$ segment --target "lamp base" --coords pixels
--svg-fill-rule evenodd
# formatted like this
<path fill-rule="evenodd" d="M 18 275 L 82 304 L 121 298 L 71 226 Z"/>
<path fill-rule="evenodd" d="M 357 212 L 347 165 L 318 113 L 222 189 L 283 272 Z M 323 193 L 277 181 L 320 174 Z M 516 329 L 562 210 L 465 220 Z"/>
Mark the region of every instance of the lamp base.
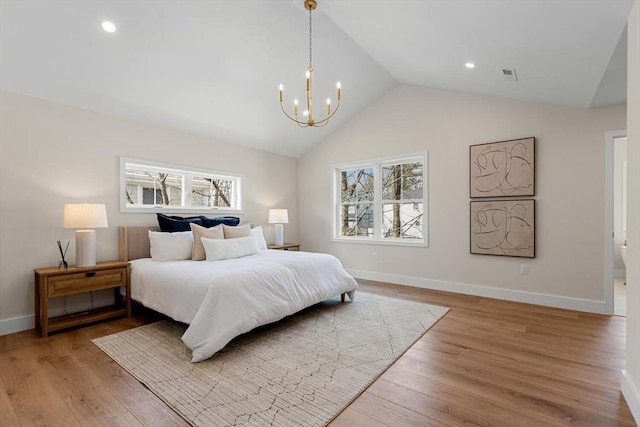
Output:
<path fill-rule="evenodd" d="M 283 224 L 274 224 L 274 241 L 275 245 L 283 245 L 284 243 L 284 239 Z"/>
<path fill-rule="evenodd" d="M 96 243 L 95 230 L 78 230 L 75 232 L 76 246 L 76 267 L 90 267 L 96 265 Z"/>

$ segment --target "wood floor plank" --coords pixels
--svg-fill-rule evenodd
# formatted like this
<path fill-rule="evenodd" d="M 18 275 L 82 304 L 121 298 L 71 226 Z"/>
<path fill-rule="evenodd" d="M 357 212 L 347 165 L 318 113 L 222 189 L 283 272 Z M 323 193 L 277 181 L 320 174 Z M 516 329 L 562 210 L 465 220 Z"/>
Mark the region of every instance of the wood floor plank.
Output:
<path fill-rule="evenodd" d="M 494 385 L 466 376 L 464 372 L 452 372 L 436 366 L 421 365 L 413 362 L 395 365 L 380 378 L 395 383 L 413 391 L 426 393 L 424 384 L 429 384 L 428 396 L 435 402 L 448 403 L 448 413 L 456 417 L 465 414 L 457 422 L 468 421 L 479 423 L 513 425 L 517 422 L 533 425 L 558 425 L 556 418 L 547 412 L 538 410 L 532 412 L 522 411 L 526 408 L 521 399 L 509 399 L 509 391 L 505 392 Z"/>
<path fill-rule="evenodd" d="M 431 419 L 426 415 L 409 410 L 405 406 L 396 404 L 386 399 L 381 398 L 371 393 L 365 392 L 349 406 L 364 414 L 369 414 L 369 417 L 373 418 L 378 422 L 388 426 L 424 426 L 435 425 L 435 421 Z M 375 413 L 375 417 L 370 415 Z"/>
<path fill-rule="evenodd" d="M 456 390 L 464 390 L 466 404 L 474 403 L 485 408 L 493 406 L 503 416 L 510 411 L 514 418 L 530 415 L 538 424 L 557 425 L 576 420 L 579 414 L 584 414 L 581 425 L 601 425 L 608 419 L 589 409 L 591 405 L 602 408 L 602 402 L 595 400 L 584 402 L 584 394 L 580 394 L 581 400 L 577 400 L 571 396 L 555 392 L 550 388 L 539 388 L 525 376 L 516 381 L 514 376 L 506 372 L 500 373 L 488 366 L 476 366 L 475 369 L 468 364 L 461 363 L 457 366 L 447 365 L 405 358 L 389 370 L 389 377 L 402 378 L 405 385 L 415 382 L 419 385 L 426 380 L 450 388 L 451 394 Z M 554 378 L 547 378 L 546 382 L 552 382 Z M 405 370 L 404 375 L 398 370 Z"/>
<path fill-rule="evenodd" d="M 525 338 L 520 339 L 499 337 L 495 337 L 489 341 L 487 335 L 481 336 L 474 332 L 464 333 L 449 331 L 434 331 L 434 335 L 440 334 L 442 341 L 451 343 L 464 341 L 469 348 L 465 353 L 468 357 L 471 352 L 481 358 L 488 358 L 495 361 L 502 357 L 509 357 L 504 363 L 515 362 L 522 364 L 534 364 L 555 375 L 568 378 L 574 378 L 579 377 L 581 382 L 585 382 L 605 385 L 619 380 L 611 376 L 611 367 L 603 366 L 602 363 L 610 358 L 599 358 L 597 354 L 592 354 L 593 361 L 583 354 L 564 347 L 552 348 L 538 342 L 536 346 L 529 346 Z M 618 371 L 623 367 L 616 363 L 612 367 Z M 598 365 L 597 359 L 602 359 Z"/>
<path fill-rule="evenodd" d="M 348 407 L 338 415 L 329 425 L 332 427 L 389 427 L 388 425 L 383 423 L 380 421 L 370 417 L 368 415 L 357 410 L 352 407 Z"/>
<path fill-rule="evenodd" d="M 450 312 L 441 320 L 332 422 L 331 426 L 525 426 L 634 426 L 635 422 L 620 392 L 620 369 L 624 366 L 626 319 L 458 294 L 359 280 L 362 291 L 450 307 Z M 138 309 L 132 319 L 119 319 L 57 333 L 43 339 L 33 330 L 0 337 L 0 425 L 76 425 L 187 426 L 186 422 L 92 343 L 91 339 L 150 323 L 164 317 L 150 311 Z"/>
<path fill-rule="evenodd" d="M 188 424 L 169 407 L 160 400 L 149 390 L 143 386 L 89 340 L 99 336 L 108 335 L 133 326 L 124 324 L 122 320 L 120 325 L 114 324 L 115 329 L 101 330 L 84 328 L 81 333 L 60 335 L 64 340 L 65 346 L 72 349 L 71 353 L 76 365 L 90 367 L 92 374 L 103 387 L 105 395 L 110 396 L 118 402 L 112 402 L 115 407 L 123 407 L 132 413 L 141 425 L 156 426 L 178 426 Z"/>
<path fill-rule="evenodd" d="M 63 392 L 72 409 L 74 416 L 83 424 L 108 427 L 111 426 L 129 426 L 134 427 L 143 425 L 135 416 L 128 411 L 122 410 L 116 397 L 107 392 L 103 386 L 73 390 L 69 389 L 57 392 L 59 393 Z"/>
<path fill-rule="evenodd" d="M 425 392 L 423 384 L 413 389 L 408 382 L 403 381 L 399 381 L 400 378 L 394 376 L 392 381 L 383 376 L 368 388 L 367 392 L 392 402 L 399 406 L 404 407 L 414 412 L 425 414 L 434 423 L 441 426 L 478 425 L 467 420 L 464 420 L 454 415 L 456 411 L 452 407 L 451 403 L 439 398 L 434 398 L 434 389 Z"/>
<path fill-rule="evenodd" d="M 18 417 L 15 413 L 13 404 L 12 404 L 7 393 L 7 388 L 0 376 L 0 426 L 15 426 L 19 425 Z"/>

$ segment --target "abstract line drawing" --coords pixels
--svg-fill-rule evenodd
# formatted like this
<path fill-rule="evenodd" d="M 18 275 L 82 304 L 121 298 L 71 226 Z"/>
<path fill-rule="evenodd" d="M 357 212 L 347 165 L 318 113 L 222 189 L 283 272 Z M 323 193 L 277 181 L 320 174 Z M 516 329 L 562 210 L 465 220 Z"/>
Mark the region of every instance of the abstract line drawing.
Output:
<path fill-rule="evenodd" d="M 470 198 L 485 197 L 533 196 L 535 192 L 535 137 L 475 145 L 470 146 Z"/>
<path fill-rule="evenodd" d="M 479 254 L 535 258 L 535 200 L 501 200 L 499 201 L 472 201 L 470 207 L 471 214 L 470 235 L 470 253 Z"/>

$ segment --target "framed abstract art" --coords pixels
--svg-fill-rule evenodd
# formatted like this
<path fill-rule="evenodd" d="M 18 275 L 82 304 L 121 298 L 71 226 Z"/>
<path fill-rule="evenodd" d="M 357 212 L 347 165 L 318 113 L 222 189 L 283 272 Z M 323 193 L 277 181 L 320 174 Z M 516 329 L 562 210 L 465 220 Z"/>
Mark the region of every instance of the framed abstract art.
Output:
<path fill-rule="evenodd" d="M 481 144 L 470 146 L 470 198 L 486 197 L 535 196 L 535 137 L 521 139 Z"/>
<path fill-rule="evenodd" d="M 515 200 L 470 201 L 470 254 L 477 254 L 535 258 L 535 200 Z"/>

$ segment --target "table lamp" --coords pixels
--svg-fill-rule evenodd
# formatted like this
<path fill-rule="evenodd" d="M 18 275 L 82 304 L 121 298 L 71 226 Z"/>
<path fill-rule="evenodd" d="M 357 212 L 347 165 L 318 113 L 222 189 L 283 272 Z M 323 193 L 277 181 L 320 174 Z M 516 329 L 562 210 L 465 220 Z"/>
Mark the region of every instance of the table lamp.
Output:
<path fill-rule="evenodd" d="M 104 228 L 108 227 L 105 204 L 85 204 L 65 204 L 64 208 L 63 223 L 63 228 L 76 228 L 75 236 L 76 242 L 76 267 L 88 267 L 96 265 L 96 241 L 94 228 Z"/>
<path fill-rule="evenodd" d="M 269 209 L 268 223 L 274 224 L 274 243 L 277 245 L 284 245 L 284 239 L 283 224 L 288 223 L 288 209 Z"/>

